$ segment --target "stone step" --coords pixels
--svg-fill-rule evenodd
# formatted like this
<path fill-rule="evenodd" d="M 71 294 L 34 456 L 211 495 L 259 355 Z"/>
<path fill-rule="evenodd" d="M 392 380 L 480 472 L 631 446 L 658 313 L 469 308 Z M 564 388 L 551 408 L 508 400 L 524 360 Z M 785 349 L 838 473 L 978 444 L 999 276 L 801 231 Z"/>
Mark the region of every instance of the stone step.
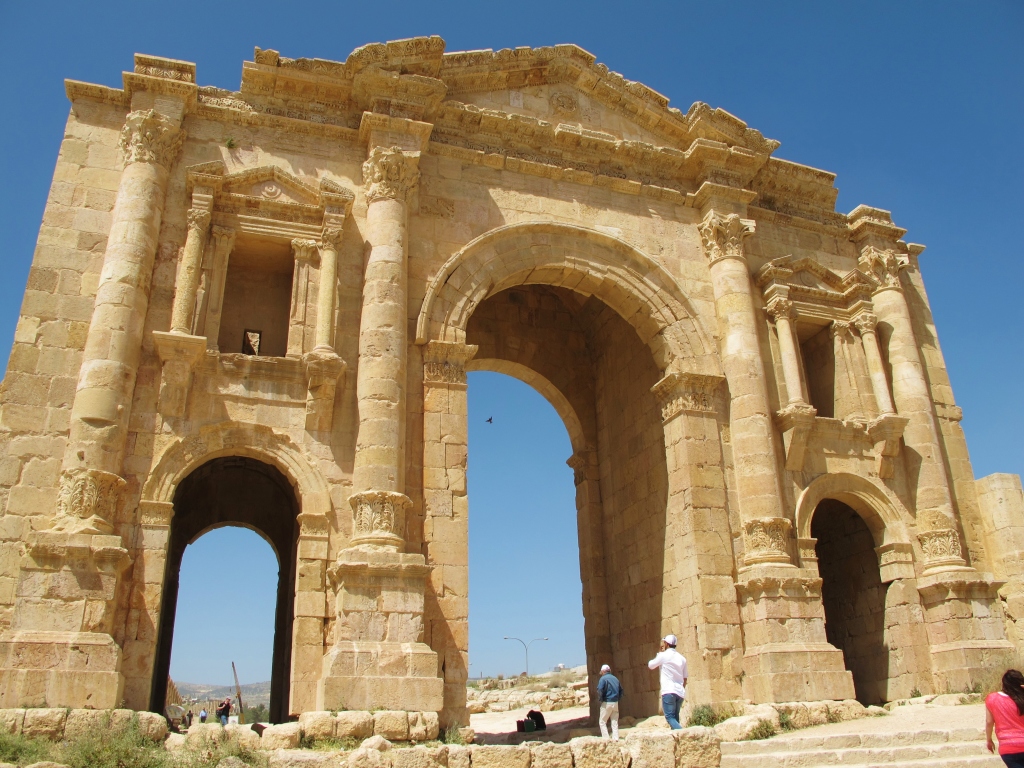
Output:
<path fill-rule="evenodd" d="M 721 768 L 753 768 L 770 765 L 774 768 L 815 768 L 819 766 L 856 766 L 860 768 L 878 765 L 923 765 L 950 766 L 964 760 L 968 761 L 990 757 L 983 742 L 948 742 L 943 744 L 917 745 L 882 748 L 862 748 L 831 750 L 827 749 L 809 749 L 805 751 L 779 751 L 750 754 L 723 754 Z"/>
<path fill-rule="evenodd" d="M 975 742 L 984 740 L 984 729 L 979 727 L 951 729 L 932 729 L 917 731 L 900 731 L 866 734 L 796 735 L 784 735 L 764 740 L 733 742 L 722 742 L 722 755 L 751 755 L 784 752 L 812 751 L 816 752 L 846 750 L 860 748 L 868 749 L 941 744 L 953 742 Z"/>

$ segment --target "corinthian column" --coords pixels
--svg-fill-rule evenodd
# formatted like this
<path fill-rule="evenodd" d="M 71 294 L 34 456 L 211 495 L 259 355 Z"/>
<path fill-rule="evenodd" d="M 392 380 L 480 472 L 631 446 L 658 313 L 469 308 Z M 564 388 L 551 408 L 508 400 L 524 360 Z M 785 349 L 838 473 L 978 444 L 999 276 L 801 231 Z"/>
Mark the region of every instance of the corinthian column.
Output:
<path fill-rule="evenodd" d="M 873 392 L 879 413 L 883 415 L 895 413 L 884 365 L 881 355 L 876 332 L 877 318 L 873 313 L 865 312 L 857 316 L 854 322 L 861 335 Z"/>
<path fill-rule="evenodd" d="M 172 311 L 171 332 L 177 334 L 190 334 L 204 250 L 211 219 L 210 211 L 194 208 L 187 212 L 188 232 L 181 262 L 178 270 Z"/>
<path fill-rule="evenodd" d="M 700 232 L 709 262 L 718 317 L 723 336 L 721 344 L 723 366 L 732 400 L 730 409 L 732 440 L 740 511 L 745 531 L 752 534 L 767 527 L 775 530 L 785 517 L 781 505 L 781 494 L 767 389 L 757 330 L 753 286 L 744 252 L 743 240 L 754 232 L 755 223 L 735 213 L 723 214 L 711 209 L 700 224 Z M 768 563 L 791 565 L 785 538 L 771 539 L 778 547 L 752 547 L 749 535 L 745 535 L 745 565 Z"/>
<path fill-rule="evenodd" d="M 357 392 L 359 423 L 353 477 L 354 493 L 351 500 L 356 516 L 356 541 L 367 540 L 401 549 L 404 535 L 404 511 L 410 502 L 403 492 L 403 453 L 407 351 L 407 196 L 418 180 L 418 153 L 407 153 L 396 147 L 378 147 L 372 149 L 363 169 L 367 200 L 367 233 L 371 247 L 365 271 L 360 329 Z"/>
<path fill-rule="evenodd" d="M 142 334 L 148 306 L 150 284 L 169 171 L 180 149 L 184 134 L 177 123 L 149 109 L 130 113 L 122 130 L 120 145 L 125 164 L 118 191 L 72 411 L 69 437 L 60 484 L 62 494 L 73 493 L 67 489 L 80 486 L 81 478 L 93 478 L 85 483 L 96 486 L 97 493 L 88 493 L 84 498 L 100 498 L 99 486 L 124 484 L 118 476 L 126 437 L 126 428 L 141 350 Z M 111 521 L 103 519 L 94 505 L 63 507 L 76 510 L 73 517 L 59 511 L 54 529 L 72 532 L 111 532 Z"/>

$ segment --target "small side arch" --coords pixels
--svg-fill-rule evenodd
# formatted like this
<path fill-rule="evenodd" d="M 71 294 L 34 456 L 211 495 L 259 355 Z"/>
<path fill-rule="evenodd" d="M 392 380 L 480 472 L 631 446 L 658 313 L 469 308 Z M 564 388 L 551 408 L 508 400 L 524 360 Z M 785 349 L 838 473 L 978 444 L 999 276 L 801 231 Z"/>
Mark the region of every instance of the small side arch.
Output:
<path fill-rule="evenodd" d="M 228 456 L 242 456 L 262 461 L 275 467 L 288 479 L 295 489 L 303 518 L 322 517 L 326 522 L 332 506 L 328 485 L 320 472 L 310 463 L 290 437 L 278 433 L 268 426 L 229 421 L 202 427 L 197 434 L 172 442 L 162 453 L 144 486 L 141 498 L 143 502 L 172 502 L 177 485 L 196 468 L 213 459 Z"/>
<path fill-rule="evenodd" d="M 796 508 L 796 531 L 800 539 L 811 539 L 811 524 L 813 515 L 819 503 L 826 498 L 836 499 L 853 508 L 864 520 L 875 541 L 876 548 L 888 545 L 904 545 L 909 547 L 911 543 L 904 521 L 908 515 L 904 506 L 888 489 L 873 482 L 869 478 L 847 473 L 825 474 L 815 479 L 800 494 Z"/>
<path fill-rule="evenodd" d="M 717 349 L 701 325 L 691 303 L 672 276 L 664 268 L 626 242 L 605 233 L 575 225 L 553 222 L 529 222 L 499 227 L 476 238 L 449 259 L 428 286 L 417 322 L 417 344 L 435 340 L 464 342 L 469 317 L 485 298 L 516 285 L 540 284 L 563 287 L 588 296 L 596 296 L 621 315 L 651 349 L 657 364 L 663 372 L 692 372 L 722 375 Z"/>

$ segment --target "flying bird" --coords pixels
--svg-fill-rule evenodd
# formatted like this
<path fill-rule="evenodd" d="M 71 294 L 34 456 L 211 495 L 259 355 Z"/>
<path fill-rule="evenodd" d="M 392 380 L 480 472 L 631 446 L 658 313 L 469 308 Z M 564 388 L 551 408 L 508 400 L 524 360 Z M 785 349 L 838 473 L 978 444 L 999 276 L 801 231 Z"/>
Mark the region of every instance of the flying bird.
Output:
<path fill-rule="evenodd" d="M 489 417 L 486 421 L 488 423 L 493 423 L 493 417 Z"/>

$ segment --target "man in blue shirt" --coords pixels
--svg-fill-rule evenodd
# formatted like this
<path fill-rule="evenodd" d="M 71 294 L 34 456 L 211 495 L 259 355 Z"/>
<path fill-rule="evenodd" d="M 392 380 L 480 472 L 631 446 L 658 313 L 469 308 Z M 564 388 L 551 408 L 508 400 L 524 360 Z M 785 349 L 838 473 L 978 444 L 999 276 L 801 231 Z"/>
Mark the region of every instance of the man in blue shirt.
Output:
<path fill-rule="evenodd" d="M 600 670 L 601 674 L 597 687 L 597 694 L 600 705 L 599 724 L 602 737 L 608 740 L 609 736 L 607 722 L 611 720 L 611 738 L 614 742 L 619 740 L 618 728 L 619 708 L 619 702 L 622 696 L 622 687 L 618 679 L 612 674 L 609 665 L 603 665 Z"/>

